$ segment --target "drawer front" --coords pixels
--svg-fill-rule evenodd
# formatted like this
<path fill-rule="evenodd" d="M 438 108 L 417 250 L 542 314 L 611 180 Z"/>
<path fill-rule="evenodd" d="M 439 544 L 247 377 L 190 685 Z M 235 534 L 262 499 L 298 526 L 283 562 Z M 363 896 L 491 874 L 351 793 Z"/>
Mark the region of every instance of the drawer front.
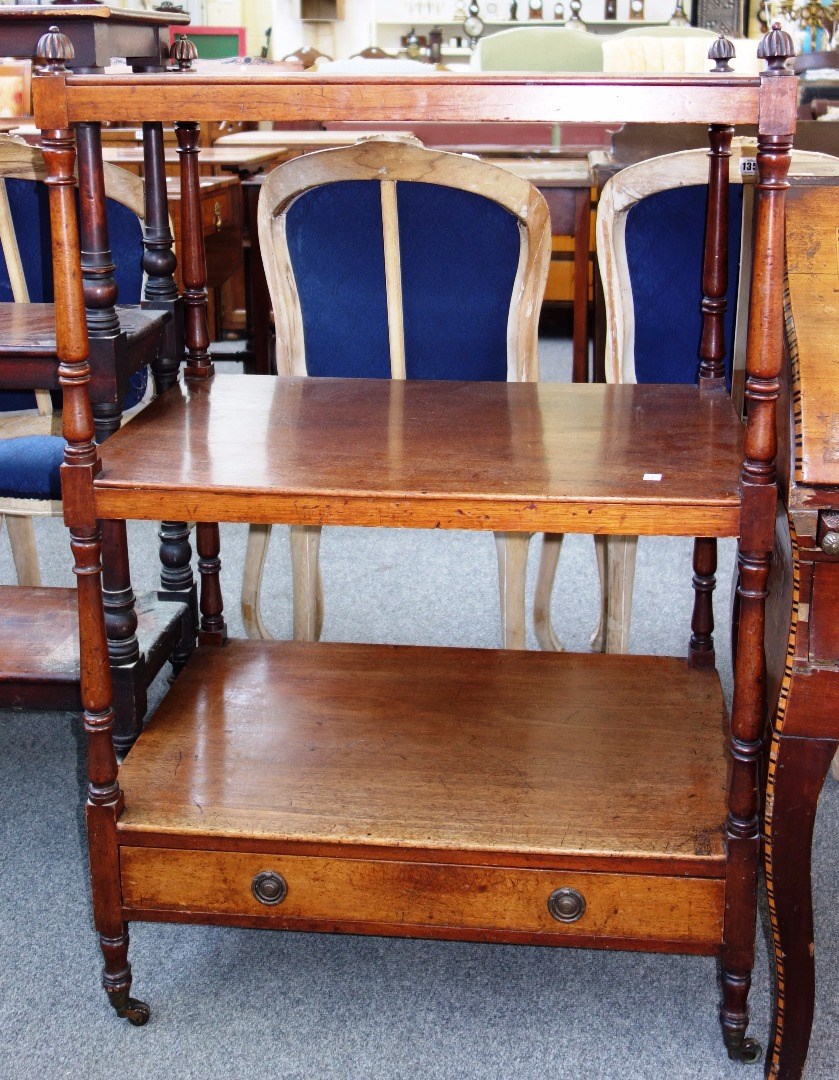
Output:
<path fill-rule="evenodd" d="M 712 951 L 721 942 L 724 887 L 722 880 L 457 865 L 137 847 L 122 847 L 121 872 L 125 914 L 167 912 L 221 917 L 212 921 L 266 921 L 278 926 L 383 933 L 413 932 L 417 936 L 453 936 L 458 928 L 468 936 L 560 939 L 597 937 L 601 944 L 637 941 L 684 944 L 686 951 Z M 274 875 L 265 886 L 266 903 L 254 895 L 254 879 L 265 873 Z M 549 912 L 549 899 L 560 890 L 553 903 L 559 919 Z"/>
<path fill-rule="evenodd" d="M 239 208 L 238 188 L 231 187 L 221 190 L 202 192 L 201 206 L 202 216 L 202 226 L 205 236 L 220 231 L 225 228 L 240 227 L 241 215 Z"/>

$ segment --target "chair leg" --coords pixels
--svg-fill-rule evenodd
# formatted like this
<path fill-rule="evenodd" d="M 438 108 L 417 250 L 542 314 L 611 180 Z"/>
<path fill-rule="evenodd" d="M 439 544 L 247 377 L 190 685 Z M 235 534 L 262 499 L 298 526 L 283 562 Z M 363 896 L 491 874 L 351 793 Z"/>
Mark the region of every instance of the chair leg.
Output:
<path fill-rule="evenodd" d="M 261 585 L 272 529 L 271 525 L 252 525 L 249 528 L 245 558 L 241 597 L 241 610 L 247 638 L 258 640 L 269 640 L 273 637 L 262 620 L 260 604 Z"/>
<path fill-rule="evenodd" d="M 593 537 L 594 542 L 600 589 L 600 609 L 598 621 L 589 643 L 592 652 L 603 652 L 605 648 L 605 635 L 608 611 L 608 551 L 609 537 L 597 535 Z"/>
<path fill-rule="evenodd" d="M 293 638 L 299 641 L 316 641 L 320 639 L 323 621 L 323 589 L 319 564 L 320 526 L 290 526 L 290 537 L 293 592 Z"/>
<path fill-rule="evenodd" d="M 563 534 L 543 534 L 534 600 L 534 628 L 540 648 L 545 651 L 562 651 L 563 647 L 554 630 L 551 618 L 551 601 L 560 552 L 564 538 Z"/>
<path fill-rule="evenodd" d="M 23 517 L 11 515 L 5 515 L 18 584 L 22 586 L 36 587 L 41 585 L 41 579 L 37 551 L 35 542 L 34 523 L 32 517 Z"/>
<path fill-rule="evenodd" d="M 606 546 L 607 554 L 607 591 L 605 649 L 606 653 L 623 654 L 628 652 L 631 615 L 637 548 L 637 536 L 616 536 L 609 538 Z"/>
<path fill-rule="evenodd" d="M 531 534 L 495 532 L 498 561 L 500 598 L 502 622 L 503 648 L 522 650 L 526 649 L 525 624 L 525 582 L 528 550 Z"/>

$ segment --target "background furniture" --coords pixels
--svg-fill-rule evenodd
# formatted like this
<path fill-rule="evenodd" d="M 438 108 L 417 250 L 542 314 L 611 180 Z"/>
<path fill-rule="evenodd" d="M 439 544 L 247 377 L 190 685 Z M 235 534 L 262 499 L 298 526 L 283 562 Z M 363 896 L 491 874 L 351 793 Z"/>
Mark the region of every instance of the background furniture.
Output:
<path fill-rule="evenodd" d="M 245 27 L 190 25 L 185 35 L 196 47 L 199 60 L 224 59 L 230 57 L 241 57 L 246 56 Z M 174 44 L 177 32 L 174 27 L 170 31 L 170 46 Z"/>
<path fill-rule="evenodd" d="M 603 43 L 594 35 L 558 26 L 536 26 L 532 25 L 507 29 L 481 39 L 472 54 L 471 66 L 477 70 L 490 71 L 543 71 L 548 72 L 603 71 Z"/>
<path fill-rule="evenodd" d="M 259 208 L 260 242 L 276 325 L 276 367 L 277 375 L 448 380 L 458 396 L 468 391 L 465 381 L 532 381 L 538 379 L 538 315 L 550 258 L 550 219 L 546 202 L 528 182 L 473 159 L 428 150 L 417 143 L 389 136 L 291 161 L 270 173 L 262 187 Z M 314 642 L 321 636 L 323 596 L 319 563 L 320 527 L 291 525 L 291 545 L 294 591 L 294 639 Z M 523 649 L 525 644 L 525 577 L 529 535 L 497 533 L 503 647 Z M 251 525 L 242 596 L 243 617 L 250 637 L 270 638 L 260 614 L 259 590 L 272 527 Z"/>
<path fill-rule="evenodd" d="M 782 362 L 780 336 L 783 184 L 796 108 L 794 78 L 783 73 L 789 39 L 774 32 L 762 47 L 770 68 L 764 77 L 532 78 L 318 79 L 304 76 L 198 83 L 191 75 L 39 76 L 34 100 L 56 179 L 67 165 L 54 144 L 69 136 L 48 125 L 60 114 L 70 123 L 124 118 L 139 87 L 145 91 L 155 123 L 185 112 L 201 120 L 238 106 L 248 118 L 458 119 L 605 120 L 610 115 L 728 125 L 761 121 L 755 263 L 760 276 L 752 293 L 747 448 L 715 356 L 703 356 L 702 388 L 485 383 L 456 399 L 448 387 L 419 381 L 355 380 L 210 378 L 199 275 L 188 274 L 188 387 L 174 387 L 103 448 L 98 472 L 78 345 L 82 311 L 70 302 L 59 344 L 74 375 L 65 381 L 77 410 L 65 413 L 77 499 L 67 513 L 75 535 L 86 656 L 102 656 L 97 520 L 186 514 L 198 505 L 203 651 L 182 675 L 166 705 L 117 773 L 107 720 L 100 719 L 110 691 L 100 663 L 85 702 L 91 766 L 89 812 L 94 903 L 105 963 L 105 988 L 118 1013 L 143 1024 L 149 1009 L 130 997 L 127 921 L 136 917 L 271 926 L 702 952 L 722 956 L 722 1031 L 731 1057 L 754 1059 L 746 1003 L 755 932 L 758 772 L 764 716 L 762 634 L 775 502 L 773 389 Z M 690 646 L 689 659 L 442 651 L 270 642 L 224 644 L 217 518 L 241 521 L 533 530 L 738 536 L 742 554 L 731 760 L 720 724 L 726 713 L 707 630 Z M 53 206 L 59 269 L 75 266 L 73 202 L 65 196 Z M 651 490 L 642 463 L 659 458 L 666 435 L 667 482 Z M 709 613 L 708 581 L 697 587 L 696 609 Z M 192 207 L 197 206 L 197 171 L 185 172 Z M 712 185 L 728 176 L 713 153 Z M 448 432 L 448 459 L 440 460 L 440 431 Z"/>
<path fill-rule="evenodd" d="M 809 1043 L 815 994 L 814 939 L 810 865 L 813 825 L 821 787 L 839 743 L 839 474 L 835 424 L 839 403 L 835 373 L 837 349 L 837 228 L 839 224 L 839 180 L 835 178 L 794 178 L 788 197 L 786 232 L 786 338 L 791 364 L 783 383 L 779 427 L 779 470 L 782 498 L 776 525 L 767 640 L 770 718 L 764 829 L 764 862 L 776 967 L 777 990 L 767 1065 L 768 1076 L 788 1079 L 802 1076 Z"/>
<path fill-rule="evenodd" d="M 0 336 L 0 405 L 19 410 L 13 418 L 0 413 L 1 513 L 5 516 L 15 558 L 19 587 L 0 587 L 0 702 L 5 707 L 76 709 L 81 705 L 76 590 L 41 587 L 32 517 L 62 514 L 58 469 L 64 454 L 64 440 L 51 433 L 54 423 L 49 392 L 59 388 L 48 213 L 44 183 L 46 172 L 40 149 L 0 135 L 0 225 L 6 281 L 0 280 Z M 146 208 L 142 181 L 110 165 L 102 173 L 102 193 L 109 198 L 95 236 L 87 235 L 95 257 L 99 241 L 106 247 L 108 227 L 115 239 L 113 254 L 119 266 L 111 280 L 110 267 L 98 276 L 97 301 L 114 301 L 117 285 L 122 291 L 123 305 L 94 308 L 91 330 L 91 397 L 100 439 L 120 426 L 124 408 L 135 406 L 145 391 L 149 363 L 160 369 L 160 349 L 172 313 L 140 309 Z M 116 734 L 121 748 L 134 740 L 146 710 L 146 687 L 189 634 L 186 603 L 158 603 L 155 595 L 134 598 L 127 577 L 109 598 L 110 614 L 120 638 L 112 654 L 117 691 Z M 127 559 L 124 535 L 111 533 L 105 557 L 111 568 Z M 36 410 L 32 387 L 44 387 Z"/>
<path fill-rule="evenodd" d="M 169 26 L 185 26 L 191 20 L 188 14 L 172 12 L 134 11 L 94 4 L 83 5 L 7 6 L 0 9 L 4 55 L 33 58 L 40 38 L 53 25 L 72 43 L 73 55 L 63 59 L 68 69 L 80 71 L 102 70 L 111 63 L 112 57 L 124 57 L 130 66 L 139 70 L 160 68 L 168 61 L 170 39 Z"/>

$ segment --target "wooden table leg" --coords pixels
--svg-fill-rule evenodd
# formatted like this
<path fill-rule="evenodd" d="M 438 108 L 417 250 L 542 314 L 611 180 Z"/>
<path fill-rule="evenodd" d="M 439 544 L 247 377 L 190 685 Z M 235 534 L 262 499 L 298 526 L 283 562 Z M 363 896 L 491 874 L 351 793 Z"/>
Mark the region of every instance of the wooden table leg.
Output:
<path fill-rule="evenodd" d="M 819 794 L 837 746 L 836 740 L 779 736 L 773 741 L 767 785 L 764 856 L 768 898 L 776 961 L 776 992 L 772 1031 L 766 1059 L 766 1076 L 775 1080 L 799 1080 L 803 1073 L 812 1026 L 815 991 L 814 941 L 811 884 L 811 853 L 813 829 Z"/>
<path fill-rule="evenodd" d="M 590 218 L 591 212 L 591 190 L 587 187 L 577 189 L 575 195 L 574 262 L 573 299 L 573 380 L 575 382 L 588 382 L 588 313 Z"/>

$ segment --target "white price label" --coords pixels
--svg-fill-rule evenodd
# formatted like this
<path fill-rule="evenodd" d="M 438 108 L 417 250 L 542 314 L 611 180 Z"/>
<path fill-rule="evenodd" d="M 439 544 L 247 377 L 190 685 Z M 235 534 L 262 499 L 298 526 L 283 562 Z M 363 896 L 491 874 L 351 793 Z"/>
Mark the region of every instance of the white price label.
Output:
<path fill-rule="evenodd" d="M 740 159 L 740 169 L 741 175 L 757 175 L 757 163 L 755 157 L 744 157 Z"/>

